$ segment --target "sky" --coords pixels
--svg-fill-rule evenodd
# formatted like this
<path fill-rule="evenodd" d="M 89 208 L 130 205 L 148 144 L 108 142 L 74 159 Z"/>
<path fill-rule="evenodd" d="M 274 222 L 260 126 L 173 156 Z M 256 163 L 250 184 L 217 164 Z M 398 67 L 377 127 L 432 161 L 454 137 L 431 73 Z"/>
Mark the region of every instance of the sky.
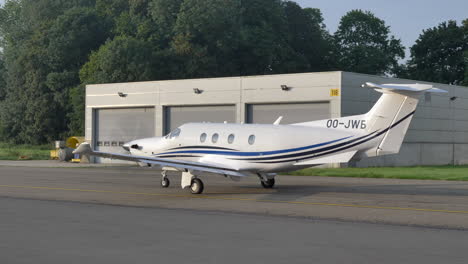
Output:
<path fill-rule="evenodd" d="M 468 0 L 294 0 L 303 7 L 310 7 L 319 8 L 322 12 L 328 30 L 332 33 L 336 31 L 341 17 L 351 10 L 356 9 L 368 10 L 381 19 L 385 21 L 390 28 L 392 35 L 402 40 L 402 44 L 407 48 L 406 52 L 408 60 L 409 54 L 409 47 L 411 47 L 422 32 L 423 29 L 427 29 L 436 26 L 440 23 L 449 20 L 456 20 L 459 26 L 462 20 L 468 18 Z"/>

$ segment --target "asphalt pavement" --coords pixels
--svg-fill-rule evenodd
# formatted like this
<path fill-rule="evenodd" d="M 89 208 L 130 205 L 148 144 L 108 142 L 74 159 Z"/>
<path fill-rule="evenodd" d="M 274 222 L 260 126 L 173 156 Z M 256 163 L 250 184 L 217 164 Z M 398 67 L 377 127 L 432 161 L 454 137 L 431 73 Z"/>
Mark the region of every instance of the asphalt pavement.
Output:
<path fill-rule="evenodd" d="M 466 263 L 468 232 L 412 227 L 314 220 L 286 217 L 279 217 L 211 212 L 118 206 L 71 202 L 51 201 L 11 198 L 0 198 L 0 210 L 2 214 L 0 229 L 0 262 L 12 264 L 21 263 L 70 263 L 222 263 L 424 263 Z"/>
<path fill-rule="evenodd" d="M 90 168 L 45 168 L 0 166 L 0 263 L 240 263 L 466 263 L 468 249 L 468 182 L 462 182 L 279 176 L 276 189 L 263 189 L 254 177 L 237 183 L 216 175 L 202 175 L 206 188 L 204 195 L 193 195 L 179 187 L 179 175 L 170 174 L 171 187 L 167 189 L 160 188 L 160 172 L 154 169 L 130 167 Z"/>

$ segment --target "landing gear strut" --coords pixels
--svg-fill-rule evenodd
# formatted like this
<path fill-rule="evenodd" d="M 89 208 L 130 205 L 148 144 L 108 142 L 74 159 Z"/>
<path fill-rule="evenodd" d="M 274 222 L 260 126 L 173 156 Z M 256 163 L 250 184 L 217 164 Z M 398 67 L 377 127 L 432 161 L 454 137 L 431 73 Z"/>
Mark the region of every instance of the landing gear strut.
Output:
<path fill-rule="evenodd" d="M 168 178 L 167 179 L 166 171 L 164 171 L 160 174 L 162 174 L 161 185 L 162 188 L 168 188 L 170 186 L 170 182 Z"/>

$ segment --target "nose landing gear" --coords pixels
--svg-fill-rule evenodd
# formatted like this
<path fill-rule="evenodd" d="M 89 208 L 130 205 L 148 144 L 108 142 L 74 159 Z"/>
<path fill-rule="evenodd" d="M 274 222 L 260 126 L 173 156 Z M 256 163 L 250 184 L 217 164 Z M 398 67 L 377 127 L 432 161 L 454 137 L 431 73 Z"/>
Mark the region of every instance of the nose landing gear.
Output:
<path fill-rule="evenodd" d="M 167 179 L 166 171 L 164 171 L 160 174 L 162 174 L 161 185 L 162 188 L 168 188 L 170 186 L 170 182 L 168 178 Z"/>

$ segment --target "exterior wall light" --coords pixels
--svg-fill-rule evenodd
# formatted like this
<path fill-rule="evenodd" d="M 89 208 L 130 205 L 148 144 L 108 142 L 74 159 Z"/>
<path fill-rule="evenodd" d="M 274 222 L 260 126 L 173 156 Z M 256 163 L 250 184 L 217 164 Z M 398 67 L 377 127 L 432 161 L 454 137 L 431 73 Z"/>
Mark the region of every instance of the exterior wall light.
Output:
<path fill-rule="evenodd" d="M 193 90 L 195 94 L 200 94 L 204 91 L 199 89 L 200 88 L 194 88 Z"/>
<path fill-rule="evenodd" d="M 119 97 L 123 97 L 121 98 L 127 97 L 127 94 L 126 94 L 122 92 L 118 92 Z"/>
<path fill-rule="evenodd" d="M 286 85 L 281 85 L 281 89 L 284 91 L 288 91 L 291 90 L 291 87 L 289 87 Z"/>
<path fill-rule="evenodd" d="M 457 99 L 459 97 L 454 96 L 452 97 L 450 97 L 450 101 L 453 101 Z"/>

